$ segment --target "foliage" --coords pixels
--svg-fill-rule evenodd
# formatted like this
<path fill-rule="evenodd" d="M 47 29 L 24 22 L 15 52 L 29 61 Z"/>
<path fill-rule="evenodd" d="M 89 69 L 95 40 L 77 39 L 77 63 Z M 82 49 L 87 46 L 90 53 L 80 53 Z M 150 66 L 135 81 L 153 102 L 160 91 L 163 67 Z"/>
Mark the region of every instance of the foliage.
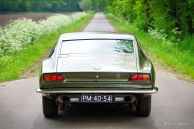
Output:
<path fill-rule="evenodd" d="M 177 29 L 179 28 L 176 28 L 172 30 L 173 36 L 169 37 L 171 38 L 166 38 L 168 37 L 163 28 L 162 30 L 159 29 L 149 29 L 148 32 L 152 39 L 156 39 L 164 41 L 167 41 L 165 42 L 169 45 L 177 45 L 181 40 L 181 36 L 182 32 Z"/>
<path fill-rule="evenodd" d="M 76 11 L 80 11 L 79 2 L 81 0 L 0 0 L 0 12 L 18 12 L 35 11 L 50 11 L 54 12 L 61 11 L 72 11 L 70 12 Z"/>
<path fill-rule="evenodd" d="M 98 0 L 92 0 L 92 5 L 96 5 L 95 9 L 100 7 L 96 6 L 101 4 L 104 8 L 105 6 L 106 11 L 115 15 L 122 19 L 123 19 L 137 27 L 137 28 L 141 30 L 148 31 L 151 27 L 151 29 L 155 29 L 164 30 L 164 33 L 170 38 L 174 36 L 175 38 L 173 31 L 175 29 L 178 31 L 182 32 L 182 35 L 193 34 L 194 32 L 194 0 L 102 0 L 104 1 Z"/>
<path fill-rule="evenodd" d="M 81 0 L 79 4 L 80 8 L 85 11 L 89 10 L 91 6 L 91 0 Z"/>
<path fill-rule="evenodd" d="M 81 11 L 81 9 L 79 5 L 80 0 L 63 0 L 65 1 L 67 5 L 64 9 L 64 11 L 70 12 Z"/>
<path fill-rule="evenodd" d="M 30 45 L 28 44 L 33 44 L 35 40 L 38 40 L 41 36 L 50 34 L 51 33 L 61 27 L 64 26 L 70 25 L 72 23 L 80 19 L 86 15 L 86 13 L 82 12 L 84 13 L 76 13 L 69 16 L 60 14 L 53 16 L 49 17 L 45 20 L 44 20 L 37 22 L 33 21 L 30 19 L 20 19 L 10 22 L 9 24 L 2 28 L 0 28 L 0 56 L 5 55 L 12 54 L 21 50 L 24 49 Z"/>
<path fill-rule="evenodd" d="M 105 7 L 106 3 L 105 5 L 106 1 L 107 0 L 91 0 L 91 8 L 96 11 L 104 11 Z"/>

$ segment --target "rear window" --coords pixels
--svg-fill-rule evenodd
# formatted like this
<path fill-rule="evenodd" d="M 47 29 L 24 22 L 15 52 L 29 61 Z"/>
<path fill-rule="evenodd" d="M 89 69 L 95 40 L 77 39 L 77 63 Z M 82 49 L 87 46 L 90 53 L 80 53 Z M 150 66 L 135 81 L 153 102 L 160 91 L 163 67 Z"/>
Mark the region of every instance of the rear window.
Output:
<path fill-rule="evenodd" d="M 131 40 L 76 40 L 74 41 L 63 41 L 62 44 L 61 50 L 61 54 L 85 54 L 92 53 L 96 54 L 101 53 L 99 54 L 108 53 L 132 53 L 134 52 L 133 41 Z"/>

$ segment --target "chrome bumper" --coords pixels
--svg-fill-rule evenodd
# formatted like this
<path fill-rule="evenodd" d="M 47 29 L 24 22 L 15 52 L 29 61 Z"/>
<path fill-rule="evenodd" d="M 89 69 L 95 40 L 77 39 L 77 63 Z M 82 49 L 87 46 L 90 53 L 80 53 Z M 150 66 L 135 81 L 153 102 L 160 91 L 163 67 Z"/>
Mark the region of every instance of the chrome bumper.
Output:
<path fill-rule="evenodd" d="M 126 93 L 141 94 L 153 94 L 158 92 L 158 88 L 156 87 L 152 89 L 142 89 L 126 90 L 83 90 L 67 89 L 51 89 L 53 90 L 47 89 L 42 89 L 38 88 L 36 91 L 36 92 L 44 94 L 64 94 L 62 93 L 68 94 L 72 94 L 87 93 L 114 93 L 112 94 L 119 93 Z"/>

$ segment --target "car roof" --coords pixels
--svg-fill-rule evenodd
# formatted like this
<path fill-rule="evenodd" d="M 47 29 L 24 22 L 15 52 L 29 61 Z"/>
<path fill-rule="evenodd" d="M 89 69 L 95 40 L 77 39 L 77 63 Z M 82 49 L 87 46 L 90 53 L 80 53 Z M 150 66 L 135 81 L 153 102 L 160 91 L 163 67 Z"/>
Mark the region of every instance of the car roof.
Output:
<path fill-rule="evenodd" d="M 133 40 L 135 39 L 134 35 L 130 34 L 113 33 L 98 32 L 76 32 L 72 33 L 65 33 L 60 36 L 60 40 L 62 41 L 73 40 L 83 40 L 98 39 L 118 39 L 129 40 Z"/>

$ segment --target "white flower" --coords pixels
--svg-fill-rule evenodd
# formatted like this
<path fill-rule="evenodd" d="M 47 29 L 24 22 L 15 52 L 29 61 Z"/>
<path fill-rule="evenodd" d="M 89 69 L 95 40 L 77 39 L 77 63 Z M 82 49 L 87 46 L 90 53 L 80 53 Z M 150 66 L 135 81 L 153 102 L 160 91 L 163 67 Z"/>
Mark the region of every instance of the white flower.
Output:
<path fill-rule="evenodd" d="M 78 12 L 80 13 L 75 13 L 69 16 L 67 15 L 58 14 L 47 18 L 47 19 L 36 22 L 31 19 L 21 19 L 15 20 L 11 22 L 4 27 L 2 28 L 1 26 L 0 31 L 0 56 L 8 54 L 14 53 L 23 49 L 30 44 L 32 44 L 34 40 L 40 39 L 39 38 L 43 35 L 47 35 L 60 28 L 60 27 L 67 26 L 87 15 L 85 12 Z"/>

